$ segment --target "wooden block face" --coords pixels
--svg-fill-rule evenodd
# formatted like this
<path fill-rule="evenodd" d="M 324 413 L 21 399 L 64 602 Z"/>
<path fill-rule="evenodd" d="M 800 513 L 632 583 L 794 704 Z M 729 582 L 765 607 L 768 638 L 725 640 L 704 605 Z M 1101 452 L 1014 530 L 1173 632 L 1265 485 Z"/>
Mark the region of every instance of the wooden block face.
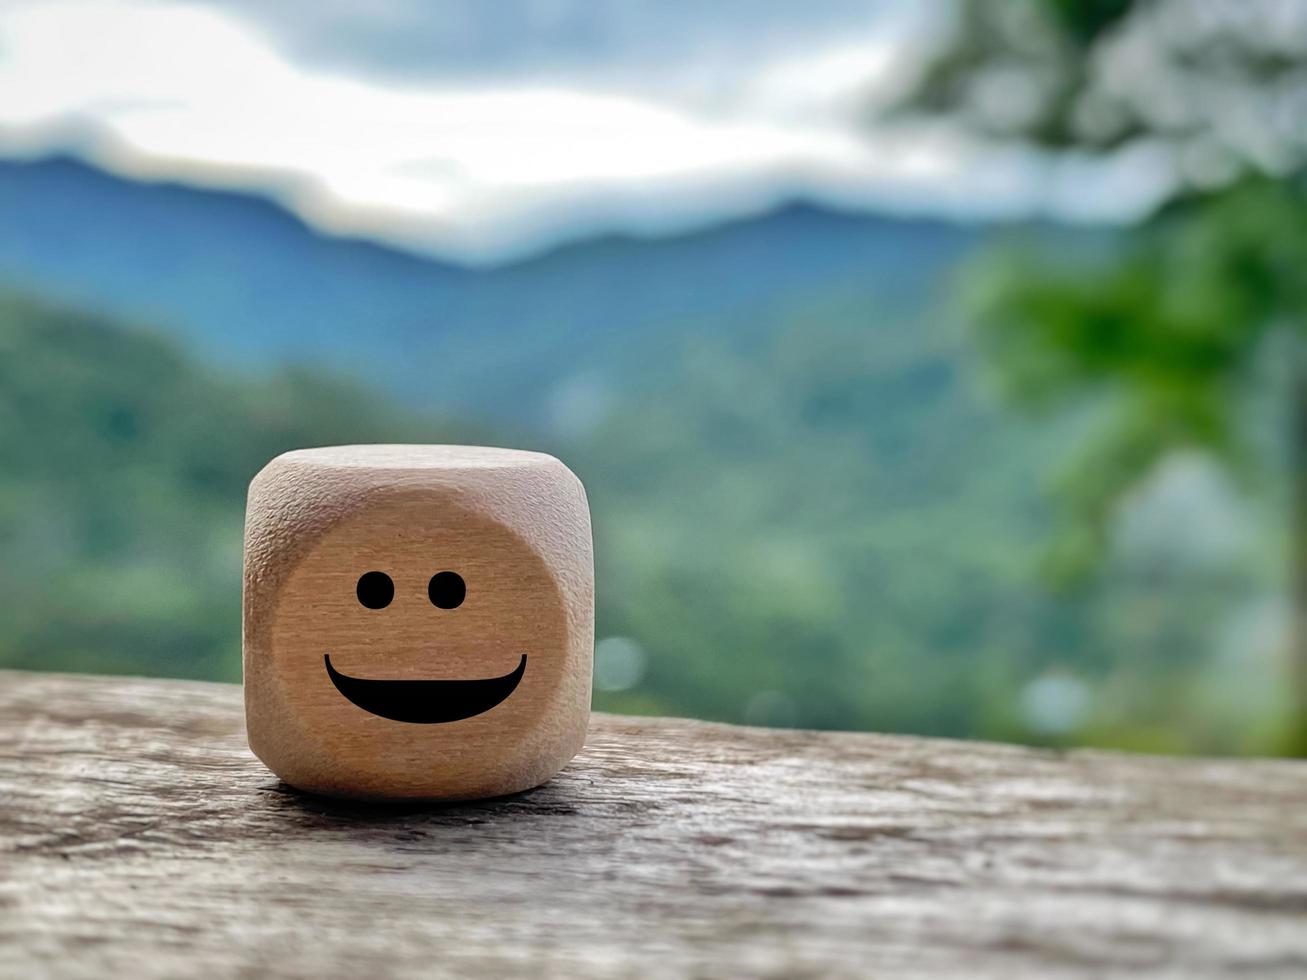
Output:
<path fill-rule="evenodd" d="M 579 482 L 559 461 L 539 454 L 460 447 L 344 447 L 288 454 L 272 462 L 252 483 L 247 521 L 245 648 L 247 718 L 251 748 L 284 780 L 309 791 L 365 798 L 476 798 L 528 789 L 553 775 L 580 747 L 588 719 L 593 633 L 593 578 L 588 510 Z"/>

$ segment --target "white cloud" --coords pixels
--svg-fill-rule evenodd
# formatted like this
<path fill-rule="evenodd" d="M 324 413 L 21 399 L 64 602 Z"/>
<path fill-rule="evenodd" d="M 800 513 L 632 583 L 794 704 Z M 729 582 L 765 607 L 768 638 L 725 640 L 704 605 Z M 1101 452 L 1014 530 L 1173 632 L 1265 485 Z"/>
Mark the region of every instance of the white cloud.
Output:
<path fill-rule="evenodd" d="M 325 230 L 366 235 L 470 260 L 491 259 L 602 229 L 658 232 L 754 212 L 797 194 L 856 207 L 893 207 L 978 215 L 1017 213 L 1058 202 L 1066 193 L 1043 189 L 1033 162 L 1015 154 L 988 154 L 944 131 L 869 134 L 860 120 L 864 106 L 896 78 L 912 24 L 885 22 L 879 32 L 749 66 L 702 60 L 640 85 L 606 85 L 592 76 L 540 84 L 509 77 L 501 82 L 409 77 L 402 81 L 297 62 L 276 48 L 257 24 L 211 7 L 122 0 L 47 0 L 0 6 L 0 150 L 41 153 L 74 141 L 97 162 L 119 172 L 268 190 Z M 1072 210 L 1091 215 L 1139 208 L 1140 181 L 1115 180 L 1103 201 L 1072 192 Z"/>

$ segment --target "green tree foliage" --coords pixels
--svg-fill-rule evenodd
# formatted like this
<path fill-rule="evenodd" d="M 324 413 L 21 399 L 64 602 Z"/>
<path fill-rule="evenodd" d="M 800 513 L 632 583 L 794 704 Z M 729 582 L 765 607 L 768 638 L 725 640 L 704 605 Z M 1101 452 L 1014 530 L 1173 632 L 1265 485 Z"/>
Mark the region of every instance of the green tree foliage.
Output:
<path fill-rule="evenodd" d="M 1095 433 L 1081 440 L 1061 483 L 1068 518 L 1050 566 L 1059 576 L 1081 574 L 1100 563 L 1122 501 L 1177 451 L 1199 450 L 1218 460 L 1246 487 L 1269 465 L 1288 471 L 1299 489 L 1288 496 L 1295 636 L 1293 658 L 1302 730 L 1296 749 L 1307 750 L 1307 366 L 1302 341 L 1307 325 L 1307 187 L 1300 175 L 1307 160 L 1307 10 L 1302 5 L 1208 0 L 1073 3 L 1060 0 L 968 1 L 960 4 L 956 30 L 906 102 L 907 111 L 948 117 L 984 139 L 1022 144 L 1044 155 L 1077 152 L 1082 160 L 1143 151 L 1164 166 L 1170 200 L 1109 254 L 1073 263 L 1021 250 L 987 258 L 974 273 L 972 313 L 1010 391 L 1029 405 L 1048 407 L 1092 392 L 1110 405 Z M 1293 406 L 1277 440 L 1265 438 L 1266 395 L 1273 390 Z M 1271 496 L 1274 479 L 1259 484 Z"/>
<path fill-rule="evenodd" d="M 974 269 L 969 308 L 1008 394 L 1021 404 L 1042 409 L 1073 403 L 1087 392 L 1108 390 L 1113 406 L 1092 438 L 1081 444 L 1061 482 L 1070 520 L 1066 542 L 1076 541 L 1074 571 L 1082 571 L 1102 555 L 1116 504 L 1176 449 L 1200 449 L 1225 463 L 1246 485 L 1265 485 L 1284 458 L 1263 430 L 1273 417 L 1264 410 L 1265 394 L 1289 390 L 1271 367 L 1292 367 L 1300 355 L 1295 338 L 1307 315 L 1307 284 L 1297 272 L 1307 264 L 1307 200 L 1295 182 L 1251 178 L 1219 194 L 1185 199 L 1163 210 L 1136 233 L 1126 237 L 1106 260 L 1052 263 L 1019 248 L 991 254 Z"/>

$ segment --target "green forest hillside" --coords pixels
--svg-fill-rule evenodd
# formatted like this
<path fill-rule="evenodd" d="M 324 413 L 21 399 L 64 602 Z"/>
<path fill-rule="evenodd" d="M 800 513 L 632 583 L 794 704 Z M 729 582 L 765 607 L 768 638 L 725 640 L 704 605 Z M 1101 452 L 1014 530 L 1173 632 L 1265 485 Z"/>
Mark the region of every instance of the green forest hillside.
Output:
<path fill-rule="evenodd" d="M 974 389 L 964 332 L 944 322 L 876 319 L 868 296 L 826 297 L 757 316 L 764 329 L 747 343 L 702 323 L 621 396 L 594 406 L 572 442 L 528 446 L 561 454 L 585 480 L 595 515 L 600 610 L 596 707 L 774 724 L 873 729 L 1212 752 L 1256 751 L 1272 746 L 1285 719 L 1270 655 L 1237 633 L 1273 588 L 1261 522 L 1244 514 L 1254 533 L 1215 565 L 1153 547 L 1139 534 L 1095 586 L 1059 598 L 1037 583 L 1048 522 L 1042 481 L 1048 459 L 1077 422 L 1041 429 L 1009 417 Z M 472 441 L 523 445 L 520 439 L 418 415 L 340 380 L 305 372 L 253 377 L 218 372 L 158 334 L 10 295 L 0 302 L 0 544 L 9 559 L 0 568 L 0 666 L 234 679 L 239 678 L 239 565 L 244 486 L 265 460 L 290 447 L 363 441 Z M 1146 526 L 1173 506 L 1164 486 L 1129 518 Z M 1180 481 L 1183 493 L 1216 493 L 1222 515 L 1234 507 L 1199 471 Z"/>
<path fill-rule="evenodd" d="M 0 301 L 0 548 L 9 559 L 0 565 L 0 660 L 5 666 L 238 680 L 241 538 L 245 486 L 268 458 L 295 446 L 385 439 L 453 441 L 470 437 L 466 430 L 416 420 L 387 409 L 360 389 L 321 376 L 289 371 L 255 380 L 224 376 L 203 367 L 163 336 L 5 294 Z"/>

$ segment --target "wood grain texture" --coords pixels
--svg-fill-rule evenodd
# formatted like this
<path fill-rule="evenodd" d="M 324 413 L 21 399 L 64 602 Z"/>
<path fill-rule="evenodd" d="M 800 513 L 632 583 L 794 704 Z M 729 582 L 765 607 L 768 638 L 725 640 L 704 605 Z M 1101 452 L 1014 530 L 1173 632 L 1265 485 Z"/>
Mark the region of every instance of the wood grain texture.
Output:
<path fill-rule="evenodd" d="M 280 777 L 299 788 L 337 796 L 370 799 L 457 799 L 493 797 L 540 785 L 572 758 L 584 740 L 589 714 L 593 650 L 594 582 L 590 519 L 584 488 L 565 464 L 547 454 L 485 447 L 376 445 L 293 450 L 272 460 L 251 482 L 246 516 L 243 645 L 249 746 Z M 379 698 L 348 699 L 328 671 L 326 660 L 359 691 L 403 688 L 407 717 L 388 711 Z M 428 598 L 427 585 L 441 571 L 461 576 L 467 587 L 461 604 L 443 609 Z M 355 588 L 362 574 L 380 575 L 393 585 L 390 603 L 372 609 L 360 602 Z M 509 693 L 484 699 L 467 695 L 468 682 L 489 685 L 512 676 Z"/>
<path fill-rule="evenodd" d="M 760 730 L 675 720 L 594 716 L 587 746 L 561 774 L 540 789 L 502 800 L 437 807 L 352 804 L 299 795 L 278 782 L 245 747 L 239 688 L 198 683 L 0 673 L 0 976 L 356 976 L 896 977 L 1304 976 L 1307 972 L 1307 765 L 1292 762 L 1171 760 L 1093 752 L 1054 753 L 998 745 L 873 735 Z"/>

